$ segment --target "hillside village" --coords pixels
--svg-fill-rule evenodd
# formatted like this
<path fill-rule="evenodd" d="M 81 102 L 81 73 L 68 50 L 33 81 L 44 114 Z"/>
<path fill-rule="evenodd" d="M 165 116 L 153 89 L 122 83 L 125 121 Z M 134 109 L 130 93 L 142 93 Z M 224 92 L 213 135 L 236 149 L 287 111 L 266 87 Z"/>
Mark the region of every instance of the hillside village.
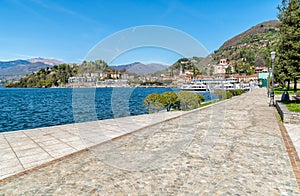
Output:
<path fill-rule="evenodd" d="M 238 74 L 233 65 L 226 59 L 220 59 L 219 63 L 210 66 L 206 73 L 199 74 L 199 70 L 195 69 L 185 69 L 184 64 L 189 63 L 185 61 L 181 61 L 182 65 L 178 70 L 174 69 L 166 74 L 154 75 L 156 74 L 140 75 L 133 74 L 131 73 L 114 71 L 112 72 L 88 73 L 85 73 L 78 76 L 69 77 L 67 82 L 66 87 L 90 87 L 94 86 L 99 87 L 115 87 L 138 86 L 159 86 L 176 87 L 182 84 L 187 83 L 192 83 L 193 80 L 206 79 L 236 78 L 237 82 L 241 82 L 248 83 L 252 81 L 257 83 L 259 79 L 259 73 L 268 73 L 268 68 L 264 66 L 260 67 L 254 67 L 254 74 Z"/>

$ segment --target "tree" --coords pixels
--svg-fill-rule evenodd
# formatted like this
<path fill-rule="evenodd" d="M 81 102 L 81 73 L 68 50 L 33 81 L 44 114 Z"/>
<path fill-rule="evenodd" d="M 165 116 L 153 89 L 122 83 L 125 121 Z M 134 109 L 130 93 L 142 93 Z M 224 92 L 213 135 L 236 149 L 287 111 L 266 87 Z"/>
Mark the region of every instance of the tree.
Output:
<path fill-rule="evenodd" d="M 150 94 L 144 99 L 143 104 L 149 111 L 149 113 L 151 113 L 156 112 L 161 110 L 165 107 L 163 103 L 164 103 L 164 98 L 161 94 L 153 93 L 154 94 Z"/>
<path fill-rule="evenodd" d="M 166 92 L 162 94 L 152 93 L 154 94 L 149 94 L 143 101 L 143 105 L 148 109 L 150 113 L 159 111 L 165 108 L 166 108 L 168 112 L 173 107 L 174 109 L 189 110 L 193 109 L 198 108 L 202 101 L 204 101 L 204 96 L 200 94 L 196 94 L 192 92 L 186 92 L 182 91 L 178 93 L 172 92 Z"/>
<path fill-rule="evenodd" d="M 186 58 L 180 58 L 177 62 L 173 64 L 173 66 L 174 68 L 180 70 L 181 68 L 183 72 L 187 70 L 193 70 L 195 75 L 199 75 L 200 73 L 199 69 L 196 66 L 190 59 Z M 172 71 L 173 73 L 173 70 Z"/>
<path fill-rule="evenodd" d="M 225 72 L 227 74 L 232 74 L 232 67 L 230 65 L 226 67 Z"/>
<path fill-rule="evenodd" d="M 201 102 L 205 101 L 205 97 L 201 94 L 196 94 L 199 105 L 201 104 Z"/>
<path fill-rule="evenodd" d="M 194 109 L 198 107 L 199 107 L 199 97 L 197 96 L 198 95 L 192 92 L 188 92 L 182 91 L 178 93 L 178 98 L 180 102 L 180 108 L 185 111 L 185 110 L 189 110 Z"/>
<path fill-rule="evenodd" d="M 266 63 L 265 63 L 264 59 L 259 56 L 258 56 L 255 61 L 254 63 L 255 67 L 264 67 Z"/>
<path fill-rule="evenodd" d="M 231 98 L 233 96 L 231 92 L 224 90 L 217 90 L 213 93 L 217 95 L 218 95 L 220 100 L 223 100 Z"/>
<path fill-rule="evenodd" d="M 278 79 L 283 80 L 294 80 L 294 91 L 297 91 L 297 80 L 300 75 L 300 15 L 300 4 L 299 0 L 283 0 L 282 5 L 278 7 L 279 11 L 278 17 L 281 22 L 279 28 L 280 26 L 280 40 L 278 49 L 279 65 L 276 66 L 276 70 L 275 74 L 277 74 Z"/>
<path fill-rule="evenodd" d="M 56 65 L 51 68 L 43 69 L 43 68 L 38 71 L 31 74 L 27 74 L 26 76 L 15 82 L 11 82 L 5 85 L 7 87 L 20 87 L 24 88 L 33 87 L 49 87 L 63 85 L 68 82 L 68 78 L 74 76 L 77 72 L 78 66 L 76 65 L 71 66 L 67 64 L 59 64 L 61 65 Z"/>
<path fill-rule="evenodd" d="M 169 112 L 172 107 L 176 107 L 178 103 L 178 97 L 176 93 L 174 92 L 165 92 L 162 94 L 163 98 L 163 102 L 164 106 L 167 108 L 167 112 L 168 110 Z"/>

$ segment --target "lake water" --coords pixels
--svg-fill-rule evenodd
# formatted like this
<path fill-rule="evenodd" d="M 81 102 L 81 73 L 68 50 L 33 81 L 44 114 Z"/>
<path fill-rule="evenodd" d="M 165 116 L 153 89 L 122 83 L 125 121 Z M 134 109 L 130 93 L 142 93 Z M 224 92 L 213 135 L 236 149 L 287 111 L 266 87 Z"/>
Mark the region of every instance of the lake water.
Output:
<path fill-rule="evenodd" d="M 147 95 L 153 93 L 162 93 L 168 91 L 178 91 L 177 89 L 161 88 L 109 88 L 73 89 L 69 88 L 39 89 L 12 89 L 0 88 L 0 132 L 4 132 L 18 130 L 22 130 L 34 128 L 43 127 L 89 121 L 114 118 L 127 116 L 145 114 L 149 112 L 143 106 L 142 102 Z M 205 93 L 206 100 L 210 100 L 210 93 Z"/>

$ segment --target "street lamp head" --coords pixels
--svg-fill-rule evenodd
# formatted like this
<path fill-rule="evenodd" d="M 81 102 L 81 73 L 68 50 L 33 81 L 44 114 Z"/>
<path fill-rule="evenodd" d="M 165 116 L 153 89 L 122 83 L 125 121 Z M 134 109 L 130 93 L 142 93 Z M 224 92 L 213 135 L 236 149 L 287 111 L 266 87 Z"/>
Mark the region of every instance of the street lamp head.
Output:
<path fill-rule="evenodd" d="M 274 60 L 276 55 L 276 52 L 272 51 L 271 54 L 271 59 Z"/>

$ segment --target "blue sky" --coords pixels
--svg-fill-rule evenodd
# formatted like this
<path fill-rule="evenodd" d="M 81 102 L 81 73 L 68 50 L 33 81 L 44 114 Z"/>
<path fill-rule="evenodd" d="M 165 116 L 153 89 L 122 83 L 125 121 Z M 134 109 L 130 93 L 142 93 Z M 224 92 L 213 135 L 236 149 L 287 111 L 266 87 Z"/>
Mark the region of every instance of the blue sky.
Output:
<path fill-rule="evenodd" d="M 81 62 L 95 45 L 112 34 L 127 28 L 144 25 L 157 25 L 170 27 L 185 32 L 197 40 L 211 53 L 222 45 L 225 41 L 257 24 L 268 20 L 277 19 L 277 5 L 281 3 L 281 0 L 214 0 L 169 1 L 165 0 L 134 0 L 130 1 L 124 0 L 69 0 L 0 0 L 0 60 L 25 59 L 34 57 L 55 58 L 67 62 Z M 136 61 L 151 62 L 159 62 L 167 64 L 174 62 L 178 56 L 169 51 L 156 50 L 152 48 L 132 50 L 123 54 L 112 62 L 112 64 L 123 64 Z"/>

